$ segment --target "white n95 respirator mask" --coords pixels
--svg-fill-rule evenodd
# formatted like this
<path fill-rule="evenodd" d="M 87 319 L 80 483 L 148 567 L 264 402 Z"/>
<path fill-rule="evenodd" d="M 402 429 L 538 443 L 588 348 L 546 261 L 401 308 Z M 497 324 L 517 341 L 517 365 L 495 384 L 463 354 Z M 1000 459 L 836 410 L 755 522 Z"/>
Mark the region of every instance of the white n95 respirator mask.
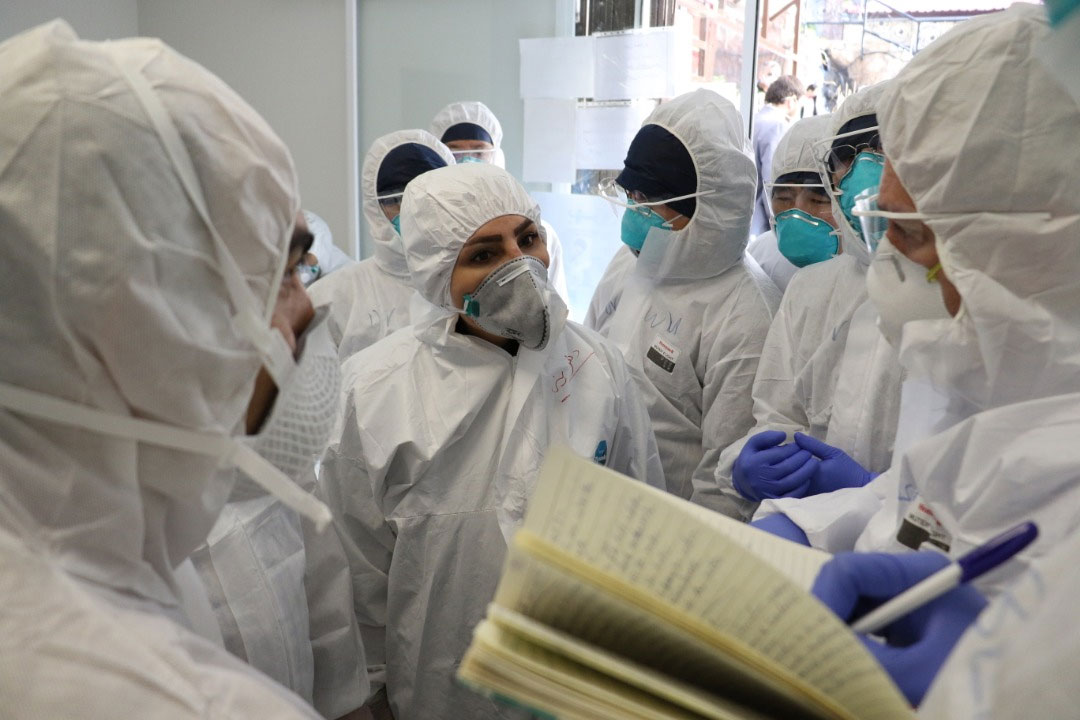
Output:
<path fill-rule="evenodd" d="M 887 237 L 882 237 L 868 269 L 866 281 L 868 294 L 879 314 L 878 326 L 887 341 L 895 348 L 899 349 L 904 325 L 909 321 L 947 319 L 951 316 L 944 304 L 939 283 L 924 267 L 909 259 L 892 246 Z"/>
<path fill-rule="evenodd" d="M 547 282 L 547 269 L 541 261 L 531 256 L 522 256 L 504 264 L 487 276 L 473 292 L 464 296 L 464 308 L 453 308 L 469 317 L 483 330 L 494 335 L 515 340 L 525 348 L 540 350 L 547 346 L 552 334 L 552 328 L 562 323 L 567 314 L 567 307 Z"/>
<path fill-rule="evenodd" d="M 313 467 L 318 457 L 325 448 L 338 414 L 341 388 L 341 370 L 339 357 L 328 328 L 328 308 L 320 307 L 299 342 L 300 347 L 297 368 L 288 384 L 279 390 L 271 410 L 257 434 L 239 439 L 295 482 L 300 482 Z M 229 501 L 241 501 L 264 495 L 266 490 L 239 473 Z"/>

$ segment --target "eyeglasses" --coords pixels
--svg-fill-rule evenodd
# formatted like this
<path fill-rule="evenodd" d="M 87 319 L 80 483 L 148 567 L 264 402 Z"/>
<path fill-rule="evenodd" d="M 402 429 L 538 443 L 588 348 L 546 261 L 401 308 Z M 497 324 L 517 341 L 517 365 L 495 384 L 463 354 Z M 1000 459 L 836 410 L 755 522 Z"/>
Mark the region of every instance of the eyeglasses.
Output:
<path fill-rule="evenodd" d="M 842 167 L 851 165 L 857 155 L 864 150 L 871 150 L 880 151 L 880 138 L 878 134 L 878 126 L 873 126 L 840 134 L 819 140 L 814 143 L 813 154 L 820 166 L 824 171 L 824 177 L 830 177 Z M 834 147 L 836 141 L 849 138 L 849 142 Z M 866 136 L 866 140 L 861 142 L 853 140 L 860 136 Z"/>
<path fill-rule="evenodd" d="M 635 193 L 636 197 L 631 195 L 612 178 L 608 178 L 600 182 L 598 189 L 599 195 L 611 204 L 614 212 L 616 206 L 644 215 L 649 215 L 652 207 L 668 204 L 672 202 L 714 194 L 717 190 L 707 190 L 659 200 L 649 199 L 639 193 Z"/>

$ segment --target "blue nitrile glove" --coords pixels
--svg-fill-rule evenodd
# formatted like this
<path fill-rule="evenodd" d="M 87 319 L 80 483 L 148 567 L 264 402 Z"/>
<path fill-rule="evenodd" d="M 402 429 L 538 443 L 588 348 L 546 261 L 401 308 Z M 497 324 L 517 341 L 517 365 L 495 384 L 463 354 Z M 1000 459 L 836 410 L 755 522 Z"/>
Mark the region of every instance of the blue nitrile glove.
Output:
<path fill-rule="evenodd" d="M 805 495 L 813 495 L 831 492 L 838 489 L 850 487 L 860 487 L 869 483 L 875 476 L 844 452 L 809 435 L 797 432 L 794 435 L 796 445 L 811 453 L 821 461 L 816 464 L 817 470 Z"/>
<path fill-rule="evenodd" d="M 750 523 L 752 526 L 774 535 L 808 547 L 811 545 L 804 531 L 786 515 L 778 513 Z"/>
<path fill-rule="evenodd" d="M 792 443 L 780 445 L 786 438 L 786 433 L 774 429 L 758 433 L 749 438 L 733 464 L 733 486 L 747 500 L 758 501 L 769 498 L 792 497 L 802 497 L 808 491 L 818 463 L 809 452 Z"/>
<path fill-rule="evenodd" d="M 918 706 L 935 676 L 964 632 L 975 620 L 988 602 L 973 586 L 965 584 L 955 588 L 888 626 L 881 633 L 884 643 L 864 635 L 861 639 L 913 706 Z M 814 595 L 846 622 L 854 620 L 949 564 L 949 559 L 938 552 L 925 551 L 898 555 L 883 553 L 840 553 L 822 567 L 812 589 Z"/>

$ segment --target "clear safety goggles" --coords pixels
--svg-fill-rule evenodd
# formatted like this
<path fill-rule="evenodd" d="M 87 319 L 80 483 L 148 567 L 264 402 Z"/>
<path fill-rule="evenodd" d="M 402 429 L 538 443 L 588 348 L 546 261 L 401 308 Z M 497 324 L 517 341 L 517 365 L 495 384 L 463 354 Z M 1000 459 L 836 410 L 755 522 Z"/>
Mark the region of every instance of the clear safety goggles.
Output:
<path fill-rule="evenodd" d="M 859 136 L 877 134 L 879 130 L 878 125 L 852 131 L 821 139 L 812 144 L 812 153 L 818 165 L 821 176 L 828 179 L 843 166 L 850 167 L 860 152 L 866 151 L 881 152 L 880 145 L 876 146 L 868 142 L 857 142 L 843 143 L 835 147 L 836 140 L 853 139 Z M 832 182 L 826 182 L 825 187 L 830 194 L 839 194 L 839 190 L 832 187 Z"/>
<path fill-rule="evenodd" d="M 493 163 L 497 148 L 480 148 L 478 149 L 470 149 L 450 150 L 457 164 L 466 163 L 485 163 L 489 164 Z"/>
<path fill-rule="evenodd" d="M 815 194 L 821 196 L 826 202 L 830 199 L 824 183 L 764 183 L 764 188 L 766 195 L 767 202 L 765 204 L 770 218 L 775 218 L 776 214 L 772 204 L 774 196 L 774 189 L 781 189 L 790 188 L 797 194 L 801 189 L 818 190 L 821 192 Z M 792 200 L 793 208 L 796 201 Z"/>
<path fill-rule="evenodd" d="M 645 216 L 649 215 L 653 207 L 664 205 L 674 202 L 713 194 L 717 191 L 712 189 L 659 200 L 652 200 L 643 197 L 640 201 L 630 196 L 625 189 L 618 185 L 614 178 L 607 178 L 598 185 L 598 195 L 610 203 L 614 213 L 616 206 Z"/>
<path fill-rule="evenodd" d="M 878 204 L 879 193 L 876 187 L 863 192 L 856 196 L 853 214 L 859 218 L 863 236 L 872 252 L 876 250 L 887 230 L 890 221 L 915 221 L 924 223 L 929 220 L 966 215 L 970 213 L 944 213 L 928 214 L 916 212 L 896 212 L 881 210 Z M 1032 220 L 1047 221 L 1053 216 L 1047 212 L 1019 212 L 1007 214 L 1013 216 L 1026 217 Z M 1004 213 L 983 213 L 990 215 L 999 215 Z"/>

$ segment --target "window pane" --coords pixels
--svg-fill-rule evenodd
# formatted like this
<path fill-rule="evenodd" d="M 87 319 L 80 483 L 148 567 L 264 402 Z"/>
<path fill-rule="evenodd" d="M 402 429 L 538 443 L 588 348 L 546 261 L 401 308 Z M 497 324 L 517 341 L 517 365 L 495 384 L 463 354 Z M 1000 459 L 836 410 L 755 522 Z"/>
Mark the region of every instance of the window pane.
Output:
<path fill-rule="evenodd" d="M 712 89 L 739 107 L 741 95 L 739 82 L 742 69 L 743 31 L 747 0 L 648 0 L 651 4 L 651 25 L 656 26 L 674 25 L 686 28 L 686 32 L 679 33 L 678 37 L 687 39 L 688 44 L 684 51 L 687 59 L 685 89 L 692 90 L 701 87 Z"/>

